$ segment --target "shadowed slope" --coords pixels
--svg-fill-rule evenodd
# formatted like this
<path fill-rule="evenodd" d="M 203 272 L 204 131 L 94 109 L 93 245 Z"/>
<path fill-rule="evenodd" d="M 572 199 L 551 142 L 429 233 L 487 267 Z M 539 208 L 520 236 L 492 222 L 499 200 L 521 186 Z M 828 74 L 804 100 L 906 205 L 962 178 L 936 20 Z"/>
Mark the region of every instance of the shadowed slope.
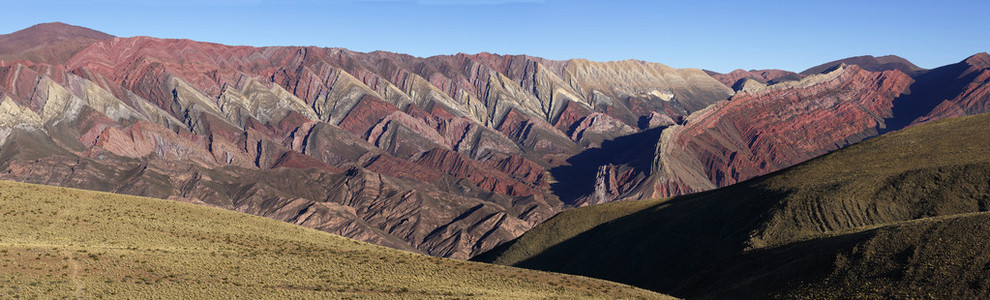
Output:
<path fill-rule="evenodd" d="M 582 298 L 620 297 L 635 298 L 665 298 L 661 295 L 619 284 L 593 279 L 430 257 L 381 247 L 267 219 L 218 209 L 154 199 L 0 181 L 0 225 L 4 229 L 0 237 L 0 275 L 0 295 L 48 298 L 72 297 L 77 298 L 362 298 L 544 298 L 549 297 Z"/>
<path fill-rule="evenodd" d="M 924 95 L 908 100 L 918 103 L 924 108 L 935 106 L 929 111 L 912 121 L 912 125 L 940 119 L 981 113 L 990 111 L 990 69 L 990 54 L 983 52 L 974 55 L 959 63 L 936 69 L 937 73 L 925 79 L 928 85 L 934 87 L 929 98 L 925 99 Z M 907 117 L 913 116 L 911 110 L 907 110 Z M 938 78 L 942 75 L 946 78 Z"/>
<path fill-rule="evenodd" d="M 550 169 L 550 173 L 556 181 L 551 186 L 553 193 L 565 202 L 577 206 L 582 206 L 590 204 L 598 204 L 615 200 L 610 196 L 627 192 L 621 184 L 626 183 L 636 183 L 646 179 L 647 173 L 653 161 L 652 153 L 640 150 L 652 147 L 659 138 L 664 126 L 621 137 L 605 142 L 598 148 L 592 148 L 571 157 L 566 161 L 569 164 Z"/>
<path fill-rule="evenodd" d="M 985 130 L 990 124 L 990 114 L 944 120 L 911 128 L 866 141 L 787 169 L 717 190 L 667 199 L 620 203 L 582 208 L 562 213 L 513 241 L 475 258 L 482 261 L 605 278 L 665 292 L 676 291 L 686 283 L 684 279 L 708 268 L 718 268 L 721 261 L 751 250 L 797 242 L 823 234 L 934 216 L 984 211 L 990 202 L 990 134 Z M 720 287 L 705 285 L 702 289 L 716 289 Z"/>
<path fill-rule="evenodd" d="M 695 299 L 719 298 L 746 299 L 918 299 L 924 298 L 945 299 L 980 299 L 990 297 L 990 279 L 987 269 L 990 264 L 990 249 L 982 245 L 990 236 L 990 213 L 976 213 L 903 222 L 876 229 L 815 239 L 747 253 L 691 278 L 685 288 L 677 292 Z"/>

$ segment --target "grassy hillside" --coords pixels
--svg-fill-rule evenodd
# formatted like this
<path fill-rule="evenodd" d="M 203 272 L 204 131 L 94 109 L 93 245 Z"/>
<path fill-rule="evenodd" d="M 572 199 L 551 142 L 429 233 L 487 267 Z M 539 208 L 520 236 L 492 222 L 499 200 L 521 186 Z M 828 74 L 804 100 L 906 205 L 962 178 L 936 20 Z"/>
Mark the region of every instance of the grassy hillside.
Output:
<path fill-rule="evenodd" d="M 935 216 L 943 216 L 988 210 L 990 201 L 990 113 L 930 123 L 881 136 L 781 171 L 714 191 L 672 198 L 586 207 L 562 213 L 513 241 L 475 258 L 481 261 L 604 278 L 683 296 L 694 296 L 690 293 L 678 292 L 687 283 L 685 279 L 711 268 L 716 268 L 732 258 L 752 250 L 785 245 L 829 235 L 855 232 L 883 225 Z M 721 286 L 705 286 L 709 289 L 725 288 Z"/>
<path fill-rule="evenodd" d="M 263 218 L 224 210 L 162 200 L 10 182 L 0 182 L 0 272 L 0 298 L 45 298 L 68 297 L 99 298 L 426 298 L 660 298 L 665 296 L 624 285 L 595 279 L 425 256 L 359 242 L 318 231 Z"/>

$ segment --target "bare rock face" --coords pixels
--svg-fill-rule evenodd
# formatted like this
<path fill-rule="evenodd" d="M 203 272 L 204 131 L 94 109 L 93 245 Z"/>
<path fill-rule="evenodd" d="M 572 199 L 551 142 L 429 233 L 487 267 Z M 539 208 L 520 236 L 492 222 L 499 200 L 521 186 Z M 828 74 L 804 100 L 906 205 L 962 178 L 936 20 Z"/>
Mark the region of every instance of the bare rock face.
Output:
<path fill-rule="evenodd" d="M 640 127 L 644 129 L 650 129 L 674 125 L 678 122 L 666 115 L 660 114 L 655 112 L 641 119 Z"/>
<path fill-rule="evenodd" d="M 605 140 L 610 140 L 614 138 L 631 134 L 637 132 L 634 128 L 605 114 L 599 113 L 593 113 L 583 118 L 574 128 L 571 133 L 571 138 L 586 147 L 598 147 Z"/>
<path fill-rule="evenodd" d="M 755 92 L 760 90 L 767 86 L 767 84 L 756 80 L 751 78 L 745 78 L 741 79 L 731 86 L 734 91 L 739 92 Z"/>
<path fill-rule="evenodd" d="M 637 100 L 643 105 L 647 105 L 655 111 L 662 111 L 665 103 L 677 103 L 677 109 L 684 115 L 703 108 L 710 104 L 707 99 L 723 99 L 732 94 L 731 90 L 715 81 L 703 71 L 696 69 L 687 69 L 677 70 L 661 64 L 629 60 L 625 61 L 601 63 L 582 60 L 572 60 L 564 67 L 565 79 L 589 100 L 589 104 L 593 106 L 607 105 L 617 102 L 621 102 L 626 98 Z M 626 102 L 623 107 L 632 111 L 632 103 Z"/>
<path fill-rule="evenodd" d="M 724 74 L 708 71 L 711 76 L 728 87 L 733 87 L 744 79 L 750 79 L 765 84 L 772 84 L 789 81 L 797 81 L 806 76 L 788 71 L 775 69 L 755 70 L 746 71 L 741 69 L 737 69 L 729 73 Z"/>
<path fill-rule="evenodd" d="M 847 66 L 826 74 L 811 76 L 799 82 L 778 84 L 754 93 L 740 92 L 730 99 L 691 116 L 684 125 L 675 126 L 666 131 L 658 144 L 652 177 L 654 183 L 644 195 L 647 199 L 701 191 L 727 185 L 784 168 L 877 134 L 878 130 L 885 127 L 883 119 L 891 117 L 894 99 L 903 93 L 912 82 L 911 78 L 898 71 L 870 72 L 855 66 Z M 768 115 L 763 112 L 775 112 Z"/>
<path fill-rule="evenodd" d="M 453 151 L 440 148 L 437 148 L 423 154 L 414 162 L 429 169 L 438 171 L 449 174 L 455 177 L 466 179 L 481 188 L 499 194 L 511 196 L 529 196 L 534 194 L 535 192 L 530 186 L 488 166 L 472 161 L 463 155 Z"/>

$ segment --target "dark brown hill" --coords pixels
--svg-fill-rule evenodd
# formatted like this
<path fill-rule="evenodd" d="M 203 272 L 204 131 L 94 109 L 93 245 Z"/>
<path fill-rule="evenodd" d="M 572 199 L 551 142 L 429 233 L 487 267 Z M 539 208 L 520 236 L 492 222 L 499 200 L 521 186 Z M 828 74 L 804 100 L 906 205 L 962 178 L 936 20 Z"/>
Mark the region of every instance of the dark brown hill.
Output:
<path fill-rule="evenodd" d="M 58 22 L 39 24 L 7 35 L 0 35 L 0 60 L 10 61 L 21 60 L 28 60 L 35 63 L 54 64 L 61 64 L 67 61 L 72 55 L 95 42 L 113 38 L 113 36 L 105 33 L 82 27 L 70 25 Z"/>
<path fill-rule="evenodd" d="M 876 57 L 869 55 L 864 55 L 837 60 L 833 61 L 813 67 L 799 73 L 804 76 L 823 73 L 838 66 L 843 64 L 860 66 L 862 68 L 871 71 L 875 71 L 898 70 L 911 76 L 915 76 L 926 70 L 919 67 L 907 60 L 898 56 L 890 55 Z"/>

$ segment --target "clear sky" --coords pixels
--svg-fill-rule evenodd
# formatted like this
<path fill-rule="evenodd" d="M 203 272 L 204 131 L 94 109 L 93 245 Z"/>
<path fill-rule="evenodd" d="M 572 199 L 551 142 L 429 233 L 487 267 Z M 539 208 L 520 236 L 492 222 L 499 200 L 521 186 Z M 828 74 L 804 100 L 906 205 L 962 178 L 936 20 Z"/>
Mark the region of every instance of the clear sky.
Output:
<path fill-rule="evenodd" d="M 502 54 L 526 54 L 554 59 L 585 58 L 598 61 L 636 59 L 658 62 L 677 67 L 693 67 L 725 72 L 738 68 L 749 69 L 777 68 L 798 71 L 832 60 L 857 55 L 900 55 L 927 69 L 956 62 L 976 53 L 990 51 L 990 1 L 916 0 L 758 1 L 474 0 L 181 0 L 111 0 L 89 1 L 49 0 L 1 1 L 3 10 L 0 32 L 12 32 L 37 23 L 57 21 L 91 28 L 119 36 L 143 35 L 167 38 L 182 38 L 236 45 L 310 45 L 347 48 L 358 51 L 384 50 L 422 56 L 442 54 L 490 52 Z"/>

